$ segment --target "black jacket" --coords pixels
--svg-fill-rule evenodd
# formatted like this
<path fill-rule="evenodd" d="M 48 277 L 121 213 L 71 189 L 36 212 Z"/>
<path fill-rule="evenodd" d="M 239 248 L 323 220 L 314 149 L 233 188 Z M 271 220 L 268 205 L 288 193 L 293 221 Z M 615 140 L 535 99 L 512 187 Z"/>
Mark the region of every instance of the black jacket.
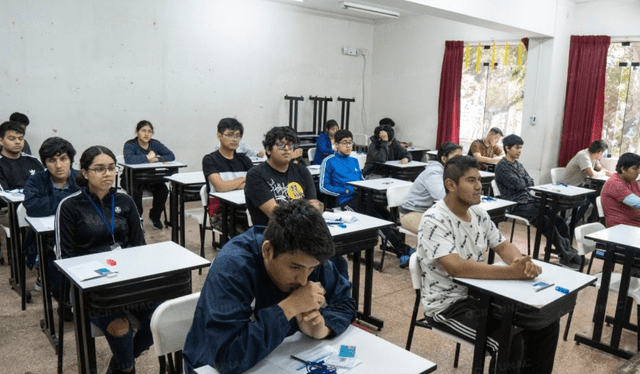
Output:
<path fill-rule="evenodd" d="M 390 142 L 383 142 L 378 138 L 374 136 L 370 137 L 371 142 L 368 147 L 367 155 L 365 165 L 362 171 L 364 178 L 370 174 L 382 174 L 383 170 L 375 163 L 383 163 L 389 161 L 400 160 L 406 157 L 410 162 L 412 159 L 411 155 L 395 138 Z"/>

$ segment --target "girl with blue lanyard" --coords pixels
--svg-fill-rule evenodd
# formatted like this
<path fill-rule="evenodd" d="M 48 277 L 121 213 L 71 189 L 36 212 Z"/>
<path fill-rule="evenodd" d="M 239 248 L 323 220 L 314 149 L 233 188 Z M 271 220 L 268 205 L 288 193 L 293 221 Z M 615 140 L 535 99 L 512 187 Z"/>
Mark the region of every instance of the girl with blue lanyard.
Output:
<path fill-rule="evenodd" d="M 58 258 L 66 258 L 136 246 L 145 245 L 145 240 L 138 211 L 131 197 L 123 193 L 118 193 L 113 186 L 117 172 L 116 156 L 107 148 L 102 146 L 92 146 L 83 153 L 80 160 L 81 173 L 76 180 L 80 190 L 61 201 L 56 214 L 56 237 Z M 153 344 L 149 324 L 154 307 L 148 308 L 136 308 L 132 311 L 115 312 L 109 315 L 93 317 L 91 322 L 103 331 L 113 354 L 107 373 L 135 373 L 135 359 Z M 134 326 L 133 320 L 139 321 L 139 325 Z"/>

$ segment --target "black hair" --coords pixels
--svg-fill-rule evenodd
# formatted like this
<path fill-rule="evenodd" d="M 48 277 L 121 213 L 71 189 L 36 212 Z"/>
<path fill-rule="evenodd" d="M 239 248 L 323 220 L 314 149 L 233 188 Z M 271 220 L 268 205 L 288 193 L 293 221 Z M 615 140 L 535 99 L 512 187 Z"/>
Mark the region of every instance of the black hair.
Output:
<path fill-rule="evenodd" d="M 23 125 L 28 126 L 30 122 L 28 117 L 24 114 L 17 112 L 14 113 L 10 115 L 10 121 L 19 123 L 19 124 Z"/>
<path fill-rule="evenodd" d="M 489 130 L 488 134 L 497 134 L 501 136 L 501 137 L 504 136 L 502 130 L 496 127 L 494 127 Z"/>
<path fill-rule="evenodd" d="M 296 144 L 298 143 L 298 138 L 296 132 L 290 127 L 280 126 L 282 127 L 274 127 L 268 131 L 263 142 L 264 150 L 271 152 L 273 147 L 278 140 L 284 139 Z M 270 153 L 267 153 L 267 157 L 270 158 Z"/>
<path fill-rule="evenodd" d="M 114 162 L 118 163 L 117 162 L 116 157 L 111 150 L 104 146 L 95 145 L 86 149 L 81 156 L 80 161 L 80 170 L 88 170 L 95 158 L 101 154 L 105 154 L 112 158 Z M 81 188 L 88 186 L 88 180 L 81 174 L 83 173 L 78 173 L 76 180 L 77 185 Z"/>
<path fill-rule="evenodd" d="M 477 161 L 473 156 L 464 156 L 456 157 L 448 161 L 445 166 L 443 176 L 443 182 L 449 179 L 453 180 L 457 185 L 461 177 L 469 170 L 474 168 L 479 170 L 479 165 Z M 445 188 L 447 195 L 450 191 L 446 187 L 446 182 L 445 184 Z"/>
<path fill-rule="evenodd" d="M 633 153 L 624 153 L 624 154 L 620 156 L 616 165 L 616 172 L 618 173 L 622 173 L 622 168 L 626 169 L 631 167 L 638 166 L 640 167 L 640 155 Z"/>
<path fill-rule="evenodd" d="M 602 152 L 608 149 L 608 147 L 607 143 L 603 140 L 594 140 L 596 141 L 592 142 L 588 149 L 588 152 L 592 154 Z"/>
<path fill-rule="evenodd" d="M 74 148 L 70 142 L 66 140 L 59 137 L 50 137 L 43 142 L 39 150 L 39 155 L 42 163 L 46 166 L 46 160 L 57 155 L 61 155 L 66 154 L 69 158 L 71 163 L 73 163 L 76 152 Z"/>
<path fill-rule="evenodd" d="M 11 121 L 8 121 L 3 123 L 0 126 L 0 138 L 4 138 L 7 131 L 14 131 L 22 135 L 26 134 L 23 128 L 20 123 Z"/>
<path fill-rule="evenodd" d="M 450 142 L 446 142 L 442 144 L 441 144 L 438 150 L 437 156 L 437 160 L 441 163 L 443 162 L 441 160 L 443 156 L 449 159 L 449 155 L 457 150 L 462 150 L 461 146 L 455 143 Z"/>
<path fill-rule="evenodd" d="M 338 123 L 334 120 L 332 119 L 330 120 L 329 120 L 325 123 L 324 128 L 325 133 L 328 133 L 331 128 L 335 127 L 339 127 Z"/>
<path fill-rule="evenodd" d="M 390 118 L 383 118 L 379 121 L 379 125 L 386 125 L 392 127 L 396 126 L 395 125 L 395 122 Z"/>
<path fill-rule="evenodd" d="M 136 133 L 142 129 L 143 127 L 148 126 L 151 128 L 152 132 L 154 131 L 154 127 L 153 126 L 150 122 L 146 120 L 143 120 L 139 122 L 136 127 Z"/>
<path fill-rule="evenodd" d="M 353 139 L 353 135 L 352 134 L 349 130 L 343 129 L 337 131 L 334 137 L 336 143 L 338 143 L 344 138 L 349 137 Z"/>
<path fill-rule="evenodd" d="M 388 141 L 391 142 L 394 138 L 394 132 L 393 128 L 387 125 L 381 125 L 383 126 L 379 126 L 374 129 L 374 134 L 375 138 L 379 138 L 379 134 L 382 130 L 383 131 L 387 132 L 388 136 Z"/>
<path fill-rule="evenodd" d="M 300 199 L 278 204 L 272 212 L 272 216 L 264 232 L 264 239 L 269 241 L 273 249 L 273 258 L 281 254 L 294 252 L 299 250 L 313 257 L 324 265 L 335 254 L 335 250 L 331 234 L 321 213 L 306 200 Z"/>
<path fill-rule="evenodd" d="M 217 132 L 221 134 L 224 134 L 225 130 L 229 129 L 230 130 L 236 132 L 234 131 L 239 131 L 241 136 L 242 136 L 244 132 L 244 128 L 243 126 L 237 119 L 233 118 L 224 118 L 219 121 L 217 128 Z"/>
<path fill-rule="evenodd" d="M 510 134 L 502 139 L 503 147 L 503 148 L 506 154 L 508 146 L 510 148 L 516 145 L 523 145 L 524 143 L 523 139 L 519 136 L 514 134 Z"/>

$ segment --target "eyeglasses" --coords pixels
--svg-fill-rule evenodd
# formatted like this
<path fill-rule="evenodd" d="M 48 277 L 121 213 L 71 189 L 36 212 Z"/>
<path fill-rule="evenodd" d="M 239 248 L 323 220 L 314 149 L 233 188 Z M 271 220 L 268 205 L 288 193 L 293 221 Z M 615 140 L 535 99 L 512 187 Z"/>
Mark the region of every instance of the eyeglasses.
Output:
<path fill-rule="evenodd" d="M 243 135 L 239 133 L 223 133 L 222 135 L 229 139 L 242 139 Z"/>
<path fill-rule="evenodd" d="M 352 146 L 355 144 L 352 142 L 339 142 L 338 144 L 342 145 L 343 146 Z"/>
<path fill-rule="evenodd" d="M 111 166 L 107 167 L 101 166 L 97 166 L 99 167 L 91 168 L 86 169 L 89 170 L 93 171 L 98 174 L 106 174 L 106 170 L 107 171 L 110 173 L 115 173 L 119 172 L 120 168 L 119 166 Z"/>
<path fill-rule="evenodd" d="M 278 150 L 284 150 L 286 146 L 287 147 L 291 150 L 294 150 L 296 146 L 292 143 L 284 143 L 276 142 L 275 145 L 276 146 Z"/>

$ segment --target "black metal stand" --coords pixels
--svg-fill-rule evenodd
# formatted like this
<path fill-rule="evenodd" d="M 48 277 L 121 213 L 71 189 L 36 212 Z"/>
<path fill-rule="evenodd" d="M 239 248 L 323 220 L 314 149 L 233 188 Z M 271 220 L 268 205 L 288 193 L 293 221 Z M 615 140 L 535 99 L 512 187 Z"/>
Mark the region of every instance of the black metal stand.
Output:
<path fill-rule="evenodd" d="M 285 95 L 284 99 L 289 101 L 289 127 L 292 127 L 297 133 L 298 121 L 298 102 L 304 100 L 304 97 L 301 96 L 297 97 Z"/>
<path fill-rule="evenodd" d="M 323 127 L 327 120 L 327 113 L 328 103 L 334 100 L 330 97 L 326 97 L 310 96 L 309 100 L 313 101 L 314 108 L 313 111 L 313 135 L 319 135 L 324 129 Z"/>
<path fill-rule="evenodd" d="M 343 129 L 349 130 L 350 105 L 353 102 L 355 102 L 355 98 L 350 98 L 352 99 L 338 97 L 337 100 L 341 102 L 341 117 L 340 128 Z"/>

